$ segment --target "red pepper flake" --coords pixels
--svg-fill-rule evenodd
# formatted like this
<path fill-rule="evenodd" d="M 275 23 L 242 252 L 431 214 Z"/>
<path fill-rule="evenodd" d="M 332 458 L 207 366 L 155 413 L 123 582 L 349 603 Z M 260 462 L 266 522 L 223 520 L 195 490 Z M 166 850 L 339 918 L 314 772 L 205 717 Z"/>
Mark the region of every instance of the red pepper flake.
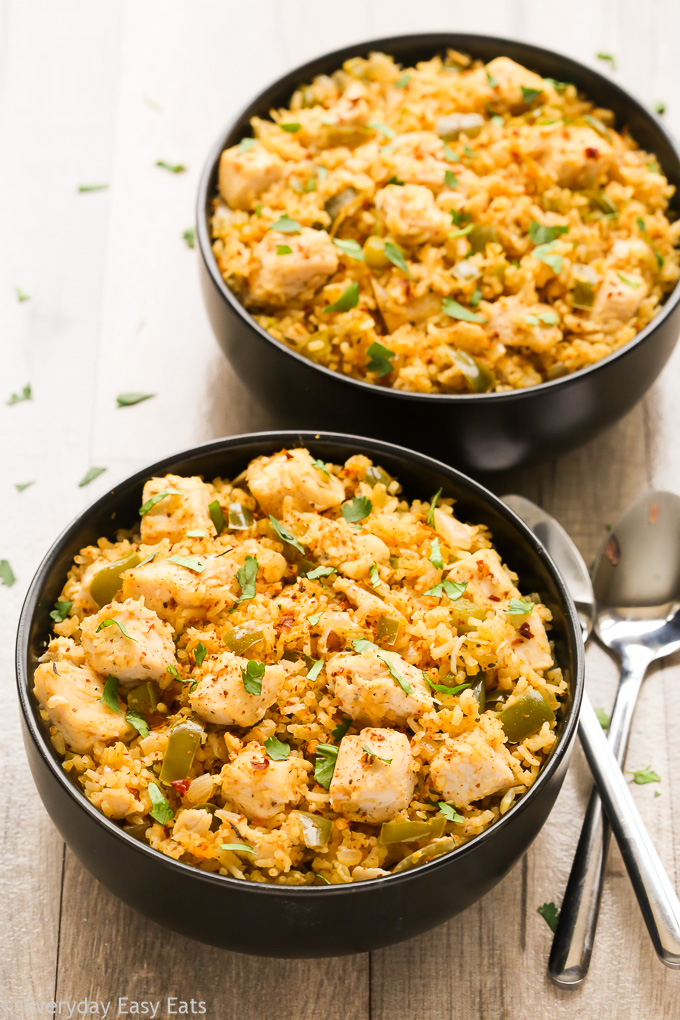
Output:
<path fill-rule="evenodd" d="M 269 760 L 266 758 L 262 760 L 254 760 L 251 762 L 253 770 L 266 770 L 269 766 Z"/>
<path fill-rule="evenodd" d="M 491 600 L 495 602 L 499 602 L 501 601 L 500 597 L 493 595 L 491 595 L 489 596 L 490 600 Z"/>
<path fill-rule="evenodd" d="M 528 621 L 524 621 L 518 629 L 518 631 L 524 638 L 529 639 L 533 638 L 533 634 L 529 626 Z"/>
<path fill-rule="evenodd" d="M 611 535 L 606 544 L 604 550 L 604 554 L 613 566 L 617 566 L 620 561 L 620 547 L 617 539 L 615 535 Z"/>
<path fill-rule="evenodd" d="M 660 513 L 660 508 L 658 503 L 653 503 L 649 505 L 648 518 L 649 524 L 654 524 L 658 521 Z"/>
<path fill-rule="evenodd" d="M 585 150 L 585 155 L 589 158 L 594 159 L 598 158 L 599 154 L 599 149 L 591 147 L 587 147 Z"/>
<path fill-rule="evenodd" d="M 185 795 L 188 790 L 191 781 L 189 779 L 180 780 L 172 781 L 170 785 L 181 795 Z"/>

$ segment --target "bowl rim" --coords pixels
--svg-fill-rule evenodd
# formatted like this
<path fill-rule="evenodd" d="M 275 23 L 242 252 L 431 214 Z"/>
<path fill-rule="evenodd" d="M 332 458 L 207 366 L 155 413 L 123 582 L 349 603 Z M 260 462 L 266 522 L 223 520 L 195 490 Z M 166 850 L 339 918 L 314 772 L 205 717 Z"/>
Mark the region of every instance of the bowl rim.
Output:
<path fill-rule="evenodd" d="M 472 401 L 510 403 L 538 393 L 548 393 L 557 387 L 566 388 L 577 385 L 583 377 L 604 369 L 614 360 L 625 357 L 651 336 L 672 313 L 680 302 L 680 278 L 652 319 L 624 345 L 598 361 L 565 376 L 526 387 L 500 392 L 455 394 L 421 393 L 385 387 L 344 374 L 313 362 L 274 337 L 259 325 L 223 280 L 213 253 L 209 225 L 209 205 L 215 193 L 211 183 L 227 139 L 238 126 L 243 124 L 246 131 L 250 130 L 248 122 L 255 109 L 265 102 L 270 93 L 276 93 L 284 86 L 293 89 L 310 77 L 325 70 L 330 63 L 340 66 L 345 59 L 376 48 L 389 53 L 389 48 L 405 43 L 433 48 L 433 54 L 449 46 L 463 50 L 468 46 L 473 54 L 475 43 L 500 49 L 521 47 L 530 55 L 539 54 L 570 70 L 576 68 L 599 80 L 604 87 L 618 94 L 621 103 L 630 106 L 649 123 L 674 154 L 680 179 L 680 148 L 658 117 L 630 92 L 595 68 L 573 58 L 525 41 L 474 33 L 429 32 L 410 35 L 398 35 L 365 40 L 320 55 L 279 76 L 263 89 L 230 121 L 211 148 L 201 174 L 197 195 L 196 216 L 198 247 L 205 267 L 215 287 L 234 313 L 262 339 L 299 364 L 348 386 L 363 389 L 368 397 L 379 394 L 389 400 L 405 400 L 456 405 Z"/>
<path fill-rule="evenodd" d="M 392 443 L 344 433 L 306 430 L 271 430 L 237 435 L 209 441 L 164 457 L 127 475 L 84 509 L 65 527 L 51 545 L 33 576 L 21 609 L 16 640 L 15 663 L 18 694 L 23 721 L 43 763 L 57 782 L 93 823 L 103 826 L 111 836 L 123 841 L 132 850 L 181 875 L 227 888 L 246 889 L 257 895 L 285 898 L 289 896 L 344 895 L 381 883 L 396 887 L 415 880 L 425 871 L 435 870 L 472 853 L 481 841 L 488 841 L 528 809 L 567 753 L 576 729 L 585 682 L 585 658 L 581 630 L 574 602 L 556 565 L 532 530 L 500 499 L 479 483 L 462 472 L 426 455 Z M 177 861 L 128 834 L 94 806 L 68 777 L 49 740 L 46 728 L 40 724 L 32 692 L 32 682 L 28 662 L 31 626 L 39 606 L 44 583 L 65 546 L 75 538 L 89 514 L 103 510 L 120 489 L 143 484 L 152 475 L 168 471 L 175 465 L 222 451 L 242 448 L 244 457 L 251 456 L 247 447 L 262 442 L 271 443 L 272 448 L 328 442 L 346 447 L 348 456 L 363 449 L 375 456 L 385 453 L 437 472 L 441 479 L 478 497 L 506 519 L 543 562 L 554 583 L 565 619 L 567 642 L 575 654 L 573 698 L 564 717 L 562 729 L 546 763 L 530 788 L 504 815 L 476 837 L 452 851 L 415 868 L 363 882 L 317 886 L 291 886 L 247 881 L 204 871 L 195 866 Z"/>

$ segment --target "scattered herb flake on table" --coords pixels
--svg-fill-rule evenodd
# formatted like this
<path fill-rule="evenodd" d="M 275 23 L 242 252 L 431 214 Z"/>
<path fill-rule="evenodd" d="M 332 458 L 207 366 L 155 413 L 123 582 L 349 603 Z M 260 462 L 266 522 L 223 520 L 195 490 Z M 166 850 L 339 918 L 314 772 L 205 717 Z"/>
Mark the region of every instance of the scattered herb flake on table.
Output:
<path fill-rule="evenodd" d="M 120 394 L 116 398 L 118 408 L 133 406 L 156 396 L 152 393 L 129 392 Z"/>
<path fill-rule="evenodd" d="M 79 487 L 83 487 L 89 484 L 102 474 L 106 472 L 107 468 L 105 467 L 92 466 L 86 473 L 78 484 Z"/>
<path fill-rule="evenodd" d="M 195 228 L 191 227 L 185 230 L 182 235 L 183 239 L 188 247 L 192 249 L 195 248 Z"/>
<path fill-rule="evenodd" d="M 597 706 L 594 710 L 598 720 L 602 728 L 606 730 L 608 728 L 610 721 L 610 717 L 605 711 L 605 710 Z"/>
<path fill-rule="evenodd" d="M 35 480 L 23 483 L 15 483 L 15 489 L 20 493 L 24 491 L 31 486 L 35 484 Z"/>
<path fill-rule="evenodd" d="M 341 512 L 344 519 L 349 523 L 357 523 L 365 519 L 370 515 L 372 508 L 372 503 L 366 496 L 355 496 L 352 500 L 343 504 L 341 508 Z"/>
<path fill-rule="evenodd" d="M 85 184 L 79 185 L 77 190 L 79 194 L 80 193 L 96 192 L 108 189 L 108 184 L 104 183 L 100 184 Z"/>
<path fill-rule="evenodd" d="M 656 772 L 651 769 L 651 765 L 639 770 L 627 770 L 633 777 L 633 782 L 639 785 L 644 785 L 650 783 L 661 782 L 661 778 Z"/>
<path fill-rule="evenodd" d="M 172 164 L 162 160 L 158 160 L 155 165 L 168 171 L 174 174 L 184 173 L 188 168 L 182 164 Z"/>
<path fill-rule="evenodd" d="M 665 113 L 667 108 L 665 102 L 661 101 L 654 102 L 654 109 L 657 114 L 662 115 Z"/>
<path fill-rule="evenodd" d="M 607 52 L 601 51 L 596 53 L 596 57 L 601 61 L 605 62 L 609 64 L 612 70 L 616 70 L 617 66 L 616 59 L 614 55 Z"/>
<path fill-rule="evenodd" d="M 0 562 L 0 583 L 4 586 L 10 587 L 15 583 L 16 578 L 8 561 L 3 558 Z"/>
<path fill-rule="evenodd" d="M 7 406 L 12 406 L 18 403 L 32 399 L 32 388 L 30 383 L 25 385 L 19 393 L 12 393 L 7 401 Z"/>
<path fill-rule="evenodd" d="M 23 290 L 18 286 L 15 287 L 17 299 L 20 303 L 30 300 L 30 294 Z"/>
<path fill-rule="evenodd" d="M 554 902 L 547 902 L 538 907 L 537 911 L 544 919 L 552 931 L 555 932 L 559 915 L 559 912 Z"/>

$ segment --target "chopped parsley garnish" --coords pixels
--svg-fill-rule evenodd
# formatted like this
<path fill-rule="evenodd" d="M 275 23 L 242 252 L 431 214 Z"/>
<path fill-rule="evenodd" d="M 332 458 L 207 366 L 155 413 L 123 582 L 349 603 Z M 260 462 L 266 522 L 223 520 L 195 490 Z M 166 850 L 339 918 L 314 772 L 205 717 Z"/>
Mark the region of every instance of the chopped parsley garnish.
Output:
<path fill-rule="evenodd" d="M 405 182 L 397 177 L 393 176 L 387 180 L 386 184 L 389 185 L 403 186 Z"/>
<path fill-rule="evenodd" d="M 648 233 L 647 233 L 644 221 L 642 217 L 637 217 L 637 226 L 644 238 L 650 246 L 655 256 L 659 268 L 662 268 L 664 264 L 664 259 L 659 250 L 652 241 Z"/>
<path fill-rule="evenodd" d="M 63 622 L 68 616 L 73 605 L 73 602 L 68 600 L 58 600 L 54 605 L 54 607 L 50 614 L 51 619 L 58 623 Z"/>
<path fill-rule="evenodd" d="M 616 70 L 617 65 L 615 56 L 607 52 L 601 51 L 596 53 L 596 57 L 601 61 L 605 62 L 609 64 L 612 70 Z"/>
<path fill-rule="evenodd" d="M 474 228 L 474 224 L 469 224 L 457 231 L 451 233 L 447 235 L 449 238 L 454 239 L 465 236 L 471 233 Z M 453 222 L 456 223 L 457 222 L 454 218 L 455 210 L 451 213 Z"/>
<path fill-rule="evenodd" d="M 373 588 L 378 588 L 382 582 L 378 571 L 377 564 L 373 563 L 370 569 L 369 573 L 371 584 Z"/>
<path fill-rule="evenodd" d="M 208 504 L 208 509 L 210 517 L 217 534 L 221 533 L 225 526 L 225 517 L 221 505 L 217 499 L 216 499 Z"/>
<path fill-rule="evenodd" d="M 95 192 L 108 189 L 108 184 L 103 183 L 101 184 L 87 184 L 79 185 L 77 189 L 79 193 Z"/>
<path fill-rule="evenodd" d="M 450 822 L 460 823 L 465 821 L 464 817 L 458 813 L 453 805 L 443 801 L 439 801 L 438 804 L 439 809 L 442 815 Z"/>
<path fill-rule="evenodd" d="M 18 493 L 20 493 L 24 491 L 31 486 L 35 484 L 34 480 L 28 482 L 22 483 L 15 483 L 15 488 Z"/>
<path fill-rule="evenodd" d="M 530 253 L 537 259 L 550 267 L 556 275 L 561 271 L 563 261 L 563 256 L 553 252 L 556 241 L 542 244 L 537 247 Z"/>
<path fill-rule="evenodd" d="M 355 496 L 352 500 L 343 504 L 341 508 L 341 512 L 344 519 L 349 523 L 357 523 L 363 520 L 369 516 L 372 510 L 372 504 L 371 500 L 364 496 Z"/>
<path fill-rule="evenodd" d="M 387 125 L 378 121 L 368 122 L 367 127 L 373 129 L 387 138 L 393 138 L 395 135 L 395 131 Z"/>
<path fill-rule="evenodd" d="M 379 755 L 368 747 L 367 745 L 363 745 L 362 748 L 363 751 L 370 756 L 382 762 L 387 765 L 391 764 L 393 760 L 392 758 L 385 758 Z"/>
<path fill-rule="evenodd" d="M 323 473 L 330 478 L 330 473 L 325 463 L 319 459 L 312 459 L 312 466 Z"/>
<path fill-rule="evenodd" d="M 445 593 L 451 601 L 455 601 L 459 599 L 467 589 L 468 582 L 454 582 L 446 579 L 432 587 L 423 593 L 426 596 L 441 598 Z"/>
<path fill-rule="evenodd" d="M 92 466 L 86 473 L 78 484 L 79 487 L 84 487 L 101 475 L 106 472 L 107 468 Z"/>
<path fill-rule="evenodd" d="M 169 558 L 169 562 L 176 564 L 190 570 L 195 573 L 202 573 L 206 566 L 205 562 L 200 557 L 194 556 L 186 556 L 176 555 Z"/>
<path fill-rule="evenodd" d="M 171 663 L 166 666 L 166 672 L 168 673 L 175 679 L 181 683 L 186 683 L 187 681 L 180 674 L 176 666 Z"/>
<path fill-rule="evenodd" d="M 661 101 L 655 102 L 653 107 L 655 112 L 659 115 L 663 115 L 666 111 L 667 108 L 665 102 Z"/>
<path fill-rule="evenodd" d="M 207 653 L 207 649 L 205 645 L 200 641 L 195 648 L 194 656 L 197 667 L 201 667 L 205 659 Z"/>
<path fill-rule="evenodd" d="M 0 561 L 0 583 L 4 586 L 10 587 L 14 585 L 16 578 L 9 563 L 5 558 Z"/>
<path fill-rule="evenodd" d="M 127 722 L 135 728 L 141 737 L 147 737 L 150 731 L 147 723 L 141 715 L 133 709 L 129 709 L 126 713 L 125 718 Z"/>
<path fill-rule="evenodd" d="M 316 748 L 315 757 L 314 777 L 317 782 L 325 788 L 329 789 L 333 775 L 337 759 L 338 751 L 338 747 L 329 744 L 319 743 Z"/>
<path fill-rule="evenodd" d="M 32 399 L 32 388 L 30 384 L 26 384 L 19 393 L 12 393 L 7 401 L 7 406 L 12 406 L 18 403 Z"/>
<path fill-rule="evenodd" d="M 256 593 L 256 578 L 258 570 L 258 562 L 256 558 L 247 554 L 244 564 L 235 574 L 241 590 L 241 594 L 237 602 L 240 602 L 254 597 Z"/>
<path fill-rule="evenodd" d="M 319 566 L 303 574 L 304 577 L 312 580 L 329 575 L 335 572 L 335 568 L 328 566 Z"/>
<path fill-rule="evenodd" d="M 323 667 L 324 663 L 324 659 L 317 659 L 314 663 L 309 670 L 307 674 L 307 678 L 310 682 L 314 682 L 317 678 Z"/>
<path fill-rule="evenodd" d="M 467 682 L 453 687 L 441 684 L 436 684 L 430 680 L 426 673 L 422 674 L 429 687 L 437 692 L 451 696 L 459 694 L 464 690 L 471 687 L 473 685 Z"/>
<path fill-rule="evenodd" d="M 174 817 L 173 812 L 167 800 L 156 783 L 149 782 L 147 789 L 152 805 L 149 815 L 157 822 L 162 825 L 168 824 Z"/>
<path fill-rule="evenodd" d="M 342 738 L 347 732 L 351 725 L 352 721 L 351 717 L 344 717 L 334 728 L 332 731 L 332 738 L 340 742 Z"/>
<path fill-rule="evenodd" d="M 301 129 L 301 124 L 298 122 L 291 122 L 287 123 L 282 123 L 278 126 L 283 130 L 290 133 L 295 133 Z"/>
<path fill-rule="evenodd" d="M 29 294 L 23 290 L 17 285 L 15 289 L 18 302 L 22 303 L 30 300 L 30 294 Z"/>
<path fill-rule="evenodd" d="M 524 86 L 521 86 L 522 96 L 525 103 L 529 106 L 540 94 L 541 96 L 543 90 Z"/>
<path fill-rule="evenodd" d="M 452 298 L 444 298 L 442 302 L 442 311 L 447 315 L 455 319 L 475 323 L 485 323 L 484 317 L 472 312 L 461 305 L 459 302 Z"/>
<path fill-rule="evenodd" d="M 365 259 L 363 250 L 360 244 L 355 239 L 344 239 L 334 238 L 333 243 L 347 256 L 358 261 L 364 261 Z"/>
<path fill-rule="evenodd" d="M 280 256 L 290 254 L 292 253 L 292 248 L 288 245 L 278 245 L 276 249 L 276 254 Z"/>
<path fill-rule="evenodd" d="M 473 292 L 469 299 L 468 304 L 472 307 L 477 307 L 480 303 L 482 296 L 482 292 L 480 288 L 476 288 Z"/>
<path fill-rule="evenodd" d="M 410 274 L 403 252 L 396 244 L 388 240 L 385 242 L 383 250 L 385 255 L 391 263 L 408 275 Z"/>
<path fill-rule="evenodd" d="M 498 80 L 490 73 L 488 69 L 486 69 L 486 76 L 489 87 L 493 89 L 497 88 L 499 84 Z"/>
<path fill-rule="evenodd" d="M 534 603 L 527 599 L 519 598 L 510 598 L 506 612 L 508 615 L 523 615 L 531 613 L 534 608 Z"/>
<path fill-rule="evenodd" d="M 459 227 L 463 227 L 470 218 L 470 214 L 463 210 L 451 210 L 451 216 L 453 224 Z"/>
<path fill-rule="evenodd" d="M 651 769 L 651 765 L 638 770 L 627 770 L 633 777 L 633 781 L 638 785 L 644 785 L 650 783 L 661 782 L 661 778 L 656 772 Z"/>
<path fill-rule="evenodd" d="M 434 527 L 434 511 L 436 507 L 437 503 L 442 492 L 442 488 L 440 487 L 436 494 L 432 497 L 426 519 L 426 523 L 431 527 Z"/>
<path fill-rule="evenodd" d="M 155 506 L 164 499 L 169 496 L 174 495 L 182 496 L 183 494 L 180 490 L 174 489 L 166 489 L 156 494 L 143 503 L 139 510 L 140 517 L 144 516 L 147 513 Z"/>
<path fill-rule="evenodd" d="M 101 703 L 105 704 L 110 710 L 118 714 L 122 713 L 121 712 L 118 701 L 119 678 L 109 675 L 105 684 L 102 695 L 100 699 Z"/>
<path fill-rule="evenodd" d="M 542 224 L 532 220 L 529 229 L 529 235 L 533 244 L 538 246 L 552 242 L 559 236 L 569 231 L 569 225 L 555 225 L 551 226 Z"/>
<path fill-rule="evenodd" d="M 131 392 L 119 394 L 116 399 L 118 408 L 132 406 L 152 398 L 156 395 L 151 393 L 150 393 Z"/>
<path fill-rule="evenodd" d="M 249 660 L 247 666 L 241 669 L 243 685 L 247 693 L 254 695 L 260 695 L 262 691 L 262 680 L 266 668 L 264 663 L 259 663 L 254 660 Z"/>
<path fill-rule="evenodd" d="M 405 72 L 394 82 L 394 86 L 398 88 L 405 88 L 408 84 L 410 80 L 411 76 L 409 72 Z"/>
<path fill-rule="evenodd" d="M 208 533 L 205 529 L 191 529 L 186 532 L 186 537 L 195 538 L 207 537 Z"/>
<path fill-rule="evenodd" d="M 554 902 L 547 902 L 538 907 L 537 911 L 543 918 L 554 933 L 556 930 L 559 914 L 559 912 Z"/>
<path fill-rule="evenodd" d="M 286 214 L 284 214 L 274 223 L 270 225 L 269 229 L 278 231 L 282 233 L 300 233 L 302 229 L 301 225 L 295 220 L 290 217 Z"/>
<path fill-rule="evenodd" d="M 610 715 L 606 713 L 604 709 L 598 707 L 594 709 L 595 713 L 600 724 L 602 728 L 606 730 L 609 726 L 610 722 Z"/>
<path fill-rule="evenodd" d="M 390 674 L 407 696 L 411 693 L 412 689 L 406 678 L 402 675 L 390 659 L 386 655 L 380 651 L 377 652 L 377 657 L 387 668 Z"/>
<path fill-rule="evenodd" d="M 182 237 L 188 247 L 191 249 L 195 248 L 195 230 L 192 226 L 183 232 Z"/>
<path fill-rule="evenodd" d="M 393 369 L 392 360 L 396 355 L 395 353 L 377 341 L 371 344 L 367 350 L 370 359 L 366 365 L 367 370 L 375 373 L 381 378 L 390 373 Z"/>
<path fill-rule="evenodd" d="M 437 569 L 443 569 L 443 563 L 441 554 L 439 538 L 437 537 L 432 541 L 429 560 Z"/>
<path fill-rule="evenodd" d="M 525 321 L 531 325 L 537 326 L 541 324 L 552 326 L 557 325 L 559 321 L 558 315 L 553 311 L 547 311 L 538 315 L 528 314 L 524 316 Z"/>
<path fill-rule="evenodd" d="M 444 176 L 444 183 L 446 188 L 453 189 L 457 188 L 458 184 L 458 179 L 454 173 L 450 170 L 446 170 Z"/>
<path fill-rule="evenodd" d="M 359 297 L 359 285 L 357 281 L 353 281 L 336 301 L 330 304 L 323 309 L 323 313 L 336 312 L 346 312 L 357 306 Z"/>
<path fill-rule="evenodd" d="M 362 639 L 353 639 L 352 644 L 355 651 L 359 653 L 369 650 L 374 650 L 379 651 L 381 650 L 378 645 L 368 639 L 360 638 Z"/>
<path fill-rule="evenodd" d="M 269 520 L 277 536 L 283 543 L 288 545 L 304 555 L 305 551 L 302 545 L 286 526 L 270 515 Z"/>
<path fill-rule="evenodd" d="M 451 162 L 458 162 L 458 157 L 455 151 L 449 146 L 447 142 L 443 142 L 443 154 L 446 161 Z"/>
<path fill-rule="evenodd" d="M 172 164 L 165 161 L 158 160 L 155 165 L 168 171 L 174 174 L 178 174 L 186 171 L 187 167 L 182 164 Z"/>
<path fill-rule="evenodd" d="M 136 640 L 130 635 L 125 627 L 119 620 L 112 618 L 105 618 L 96 629 L 96 633 L 115 625 L 117 626 L 124 637 L 136 643 Z"/>
<path fill-rule="evenodd" d="M 255 206 L 255 214 L 257 218 L 261 218 L 262 212 L 262 203 L 258 201 Z"/>
<path fill-rule="evenodd" d="M 310 626 L 315 626 L 318 624 L 322 614 L 320 612 L 310 615 L 307 619 Z"/>
<path fill-rule="evenodd" d="M 246 137 L 241 140 L 238 146 L 238 153 L 244 153 L 250 150 L 256 146 L 257 140 L 251 137 Z"/>
<path fill-rule="evenodd" d="M 504 121 L 502 116 L 498 114 L 495 114 L 490 117 L 490 123 L 497 125 L 503 125 Z"/>
<path fill-rule="evenodd" d="M 624 273 L 617 272 L 617 275 L 622 282 L 631 288 L 636 289 L 640 287 L 642 281 L 633 279 L 623 274 Z"/>
<path fill-rule="evenodd" d="M 235 852 L 244 852 L 252 854 L 257 854 L 257 850 L 245 843 L 232 843 L 226 844 L 220 844 L 220 849 Z"/>
<path fill-rule="evenodd" d="M 287 759 L 290 754 L 290 745 L 272 736 L 264 741 L 264 746 L 268 756 L 275 761 L 279 761 Z"/>

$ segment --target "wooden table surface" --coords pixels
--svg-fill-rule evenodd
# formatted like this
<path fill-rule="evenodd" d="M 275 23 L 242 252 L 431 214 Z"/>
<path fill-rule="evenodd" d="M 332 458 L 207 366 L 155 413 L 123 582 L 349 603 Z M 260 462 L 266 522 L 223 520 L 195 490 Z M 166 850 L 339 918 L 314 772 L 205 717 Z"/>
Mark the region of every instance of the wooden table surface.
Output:
<path fill-rule="evenodd" d="M 192 222 L 198 174 L 209 147 L 227 119 L 269 80 L 319 52 L 373 36 L 441 29 L 505 35 L 540 43 L 597 65 L 596 50 L 616 54 L 614 77 L 648 103 L 666 100 L 668 125 L 680 130 L 680 6 L 673 0 L 570 0 L 565 6 L 535 1 L 346 0 L 337 8 L 307 0 L 111 0 L 0 0 L 0 224 L 1 449 L 0 558 L 9 559 L 18 582 L 0 591 L 2 677 L 0 762 L 5 786 L 0 808 L 0 1013 L 35 1014 L 34 1002 L 112 1000 L 109 1016 L 117 1015 L 117 997 L 202 999 L 209 1017 L 347 1020 L 421 1018 L 667 1018 L 680 1016 L 680 978 L 657 963 L 616 848 L 611 860 L 590 976 L 579 990 L 559 991 L 545 974 L 552 933 L 536 910 L 545 901 L 561 901 L 589 790 L 589 776 L 579 747 L 552 817 L 524 859 L 495 890 L 463 916 L 414 940 L 372 954 L 317 961 L 272 961 L 221 952 L 166 932 L 117 900 L 93 880 L 63 845 L 37 797 L 21 744 L 11 655 L 22 594 L 48 545 L 72 516 L 119 477 L 158 457 L 207 439 L 275 425 L 235 378 L 211 335 L 197 285 L 196 255 L 181 238 Z M 497 482 L 535 498 L 558 517 L 591 559 L 606 526 L 645 487 L 678 488 L 680 404 L 677 397 L 680 348 L 645 401 L 606 434 L 570 456 Z M 678 663 L 667 662 L 652 671 L 643 689 L 631 736 L 628 767 L 653 766 L 661 784 L 631 787 L 676 887 L 680 881 L 680 741 L 676 738 Z M 588 651 L 588 681 L 595 704 L 610 709 L 618 676 L 613 662 L 594 644 Z M 155 399 L 125 410 L 116 409 L 115 395 L 126 390 L 154 392 Z M 33 399 L 8 408 L 6 399 L 30 382 Z M 77 483 L 93 464 L 108 470 L 86 489 Z M 188 172 L 176 175 L 155 167 L 156 160 L 187 164 Z M 108 184 L 107 190 L 77 193 L 82 184 Z M 35 482 L 20 494 L 15 483 Z M 18 302 L 15 287 L 31 296 Z"/>

